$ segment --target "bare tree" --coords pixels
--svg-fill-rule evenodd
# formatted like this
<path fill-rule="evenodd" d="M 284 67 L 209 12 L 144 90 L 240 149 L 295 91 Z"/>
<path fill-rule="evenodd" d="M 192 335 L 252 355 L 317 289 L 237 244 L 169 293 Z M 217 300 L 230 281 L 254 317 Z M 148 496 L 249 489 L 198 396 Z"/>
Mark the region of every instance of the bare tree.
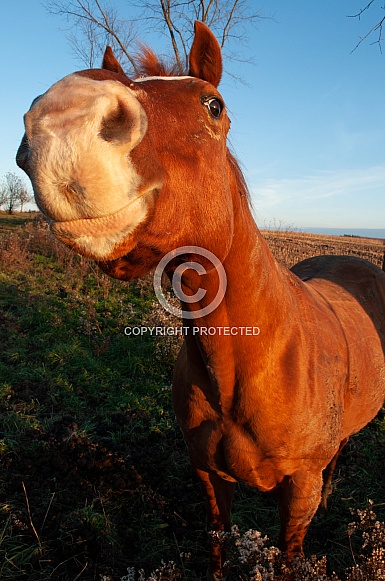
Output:
<path fill-rule="evenodd" d="M 6 202 L 6 193 L 5 189 L 1 184 L 0 187 L 0 208 L 4 206 Z"/>
<path fill-rule="evenodd" d="M 358 48 L 361 44 L 363 42 L 371 36 L 376 35 L 376 40 L 370 44 L 377 44 L 382 53 L 383 29 L 385 25 L 385 4 L 383 0 L 379 0 L 379 7 L 383 12 L 380 18 L 376 17 L 375 19 L 376 21 L 359 41 L 356 45 L 352 52 Z M 357 14 L 349 15 L 350 18 L 357 18 L 360 20 L 363 15 L 372 7 L 373 7 L 377 0 L 370 0 Z"/>
<path fill-rule="evenodd" d="M 0 205 L 5 206 L 5 207 L 9 214 L 12 214 L 16 207 L 21 206 L 22 210 L 26 202 L 31 201 L 32 197 L 28 191 L 25 182 L 13 172 L 6 172 L 3 182 L 0 189 Z"/>
<path fill-rule="evenodd" d="M 252 7 L 253 0 L 143 0 L 141 4 L 142 12 L 135 20 L 122 19 L 113 5 L 102 4 L 102 0 L 46 0 L 45 4 L 49 12 L 64 17 L 71 26 L 70 31 L 71 43 L 78 57 L 89 66 L 93 67 L 97 59 L 99 63 L 106 44 L 110 44 L 128 74 L 138 74 L 135 57 L 138 47 L 137 37 L 149 31 L 157 31 L 167 37 L 176 67 L 181 75 L 186 71 L 188 64 L 188 55 L 193 33 L 193 21 L 198 20 L 206 23 L 211 28 L 218 38 L 226 58 L 238 61 L 251 61 L 244 58 L 241 50 L 241 46 L 247 46 L 247 31 L 262 18 L 261 14 Z"/>
<path fill-rule="evenodd" d="M 20 211 L 23 212 L 24 210 L 24 205 L 30 202 L 34 199 L 34 197 L 25 187 L 20 189 L 19 198 L 20 207 Z"/>

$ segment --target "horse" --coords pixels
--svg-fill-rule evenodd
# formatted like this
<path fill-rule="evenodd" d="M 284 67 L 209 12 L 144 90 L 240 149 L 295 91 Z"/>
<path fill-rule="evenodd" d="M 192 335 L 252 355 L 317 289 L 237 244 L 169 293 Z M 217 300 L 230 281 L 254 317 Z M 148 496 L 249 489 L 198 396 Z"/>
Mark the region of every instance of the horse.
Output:
<path fill-rule="evenodd" d="M 385 272 L 363 259 L 341 256 L 324 256 L 307 259 L 288 270 L 273 257 L 253 218 L 247 186 L 239 165 L 226 143 L 230 123 L 224 100 L 218 89 L 222 74 L 221 48 L 207 25 L 196 21 L 187 74 L 175 77 L 149 50 L 141 63 L 141 77 L 128 78 L 110 48 L 106 49 L 101 69 L 79 71 L 65 77 L 36 99 L 25 116 L 25 131 L 16 160 L 32 181 L 37 204 L 46 217 L 55 236 L 75 252 L 93 259 L 106 274 L 124 280 L 145 276 L 167 256 L 164 271 L 172 281 L 178 274 L 185 338 L 175 365 L 173 380 L 173 407 L 185 439 L 192 466 L 201 482 L 207 504 L 208 525 L 211 531 L 226 531 L 230 528 L 231 505 L 237 481 L 264 491 L 277 491 L 280 520 L 279 546 L 289 561 L 303 554 L 303 539 L 319 505 L 326 506 L 338 455 L 350 437 L 371 421 L 383 404 L 385 388 Z M 217 581 L 227 576 L 223 546 L 216 539 L 211 543 L 208 578 Z"/>

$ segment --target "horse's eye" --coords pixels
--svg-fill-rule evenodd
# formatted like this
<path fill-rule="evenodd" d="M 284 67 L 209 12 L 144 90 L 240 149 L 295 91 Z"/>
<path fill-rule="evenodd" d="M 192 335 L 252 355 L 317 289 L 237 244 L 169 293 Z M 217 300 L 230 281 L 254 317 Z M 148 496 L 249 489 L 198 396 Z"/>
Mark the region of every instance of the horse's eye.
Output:
<path fill-rule="evenodd" d="M 223 103 L 217 98 L 213 97 L 209 98 L 205 98 L 202 100 L 203 104 L 207 107 L 210 113 L 214 118 L 219 119 L 221 115 L 222 111 L 224 107 Z"/>

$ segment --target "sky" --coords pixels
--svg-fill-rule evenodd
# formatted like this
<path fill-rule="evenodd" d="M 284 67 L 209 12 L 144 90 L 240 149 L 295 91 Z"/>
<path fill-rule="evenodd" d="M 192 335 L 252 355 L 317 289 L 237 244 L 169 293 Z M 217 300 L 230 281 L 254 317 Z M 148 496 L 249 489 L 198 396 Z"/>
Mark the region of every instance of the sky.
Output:
<path fill-rule="evenodd" d="M 383 15 L 381 0 L 362 15 L 361 20 L 346 17 L 356 13 L 368 3 L 364 0 L 249 0 L 263 16 L 255 29 L 250 29 L 248 48 L 243 51 L 254 62 L 250 64 L 223 63 L 230 72 L 241 75 L 247 83 L 241 84 L 225 74 L 219 87 L 231 117 L 230 143 L 243 169 L 251 192 L 255 217 L 260 227 L 279 227 L 305 230 L 309 227 L 359 229 L 366 228 L 385 229 L 385 41 L 382 54 L 369 38 L 353 51 L 358 41 Z M 36 96 L 43 93 L 60 78 L 85 67 L 74 55 L 66 37 L 65 24 L 58 16 L 49 15 L 40 0 L 1 0 L 2 33 L 0 39 L 3 78 L 0 88 L 0 180 L 9 170 L 25 178 L 13 160 L 23 133 L 23 116 Z M 159 50 L 162 41 L 155 35 L 142 39 Z M 131 2 L 115 0 L 115 6 L 123 8 Z M 126 18 L 134 15 L 132 9 L 124 8 Z"/>

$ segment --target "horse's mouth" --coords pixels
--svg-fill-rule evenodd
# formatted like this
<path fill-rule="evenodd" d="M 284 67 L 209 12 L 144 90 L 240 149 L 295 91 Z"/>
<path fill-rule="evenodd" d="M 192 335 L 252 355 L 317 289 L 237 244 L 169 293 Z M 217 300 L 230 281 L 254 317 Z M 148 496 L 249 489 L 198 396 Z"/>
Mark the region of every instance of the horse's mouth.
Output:
<path fill-rule="evenodd" d="M 110 260 L 118 257 L 131 249 L 134 245 L 131 235 L 136 226 L 145 219 L 147 212 L 147 206 L 140 196 L 116 212 L 99 217 L 91 218 L 83 218 L 66 221 L 55 221 L 46 216 L 52 232 L 59 240 L 80 254 L 96 260 Z"/>

